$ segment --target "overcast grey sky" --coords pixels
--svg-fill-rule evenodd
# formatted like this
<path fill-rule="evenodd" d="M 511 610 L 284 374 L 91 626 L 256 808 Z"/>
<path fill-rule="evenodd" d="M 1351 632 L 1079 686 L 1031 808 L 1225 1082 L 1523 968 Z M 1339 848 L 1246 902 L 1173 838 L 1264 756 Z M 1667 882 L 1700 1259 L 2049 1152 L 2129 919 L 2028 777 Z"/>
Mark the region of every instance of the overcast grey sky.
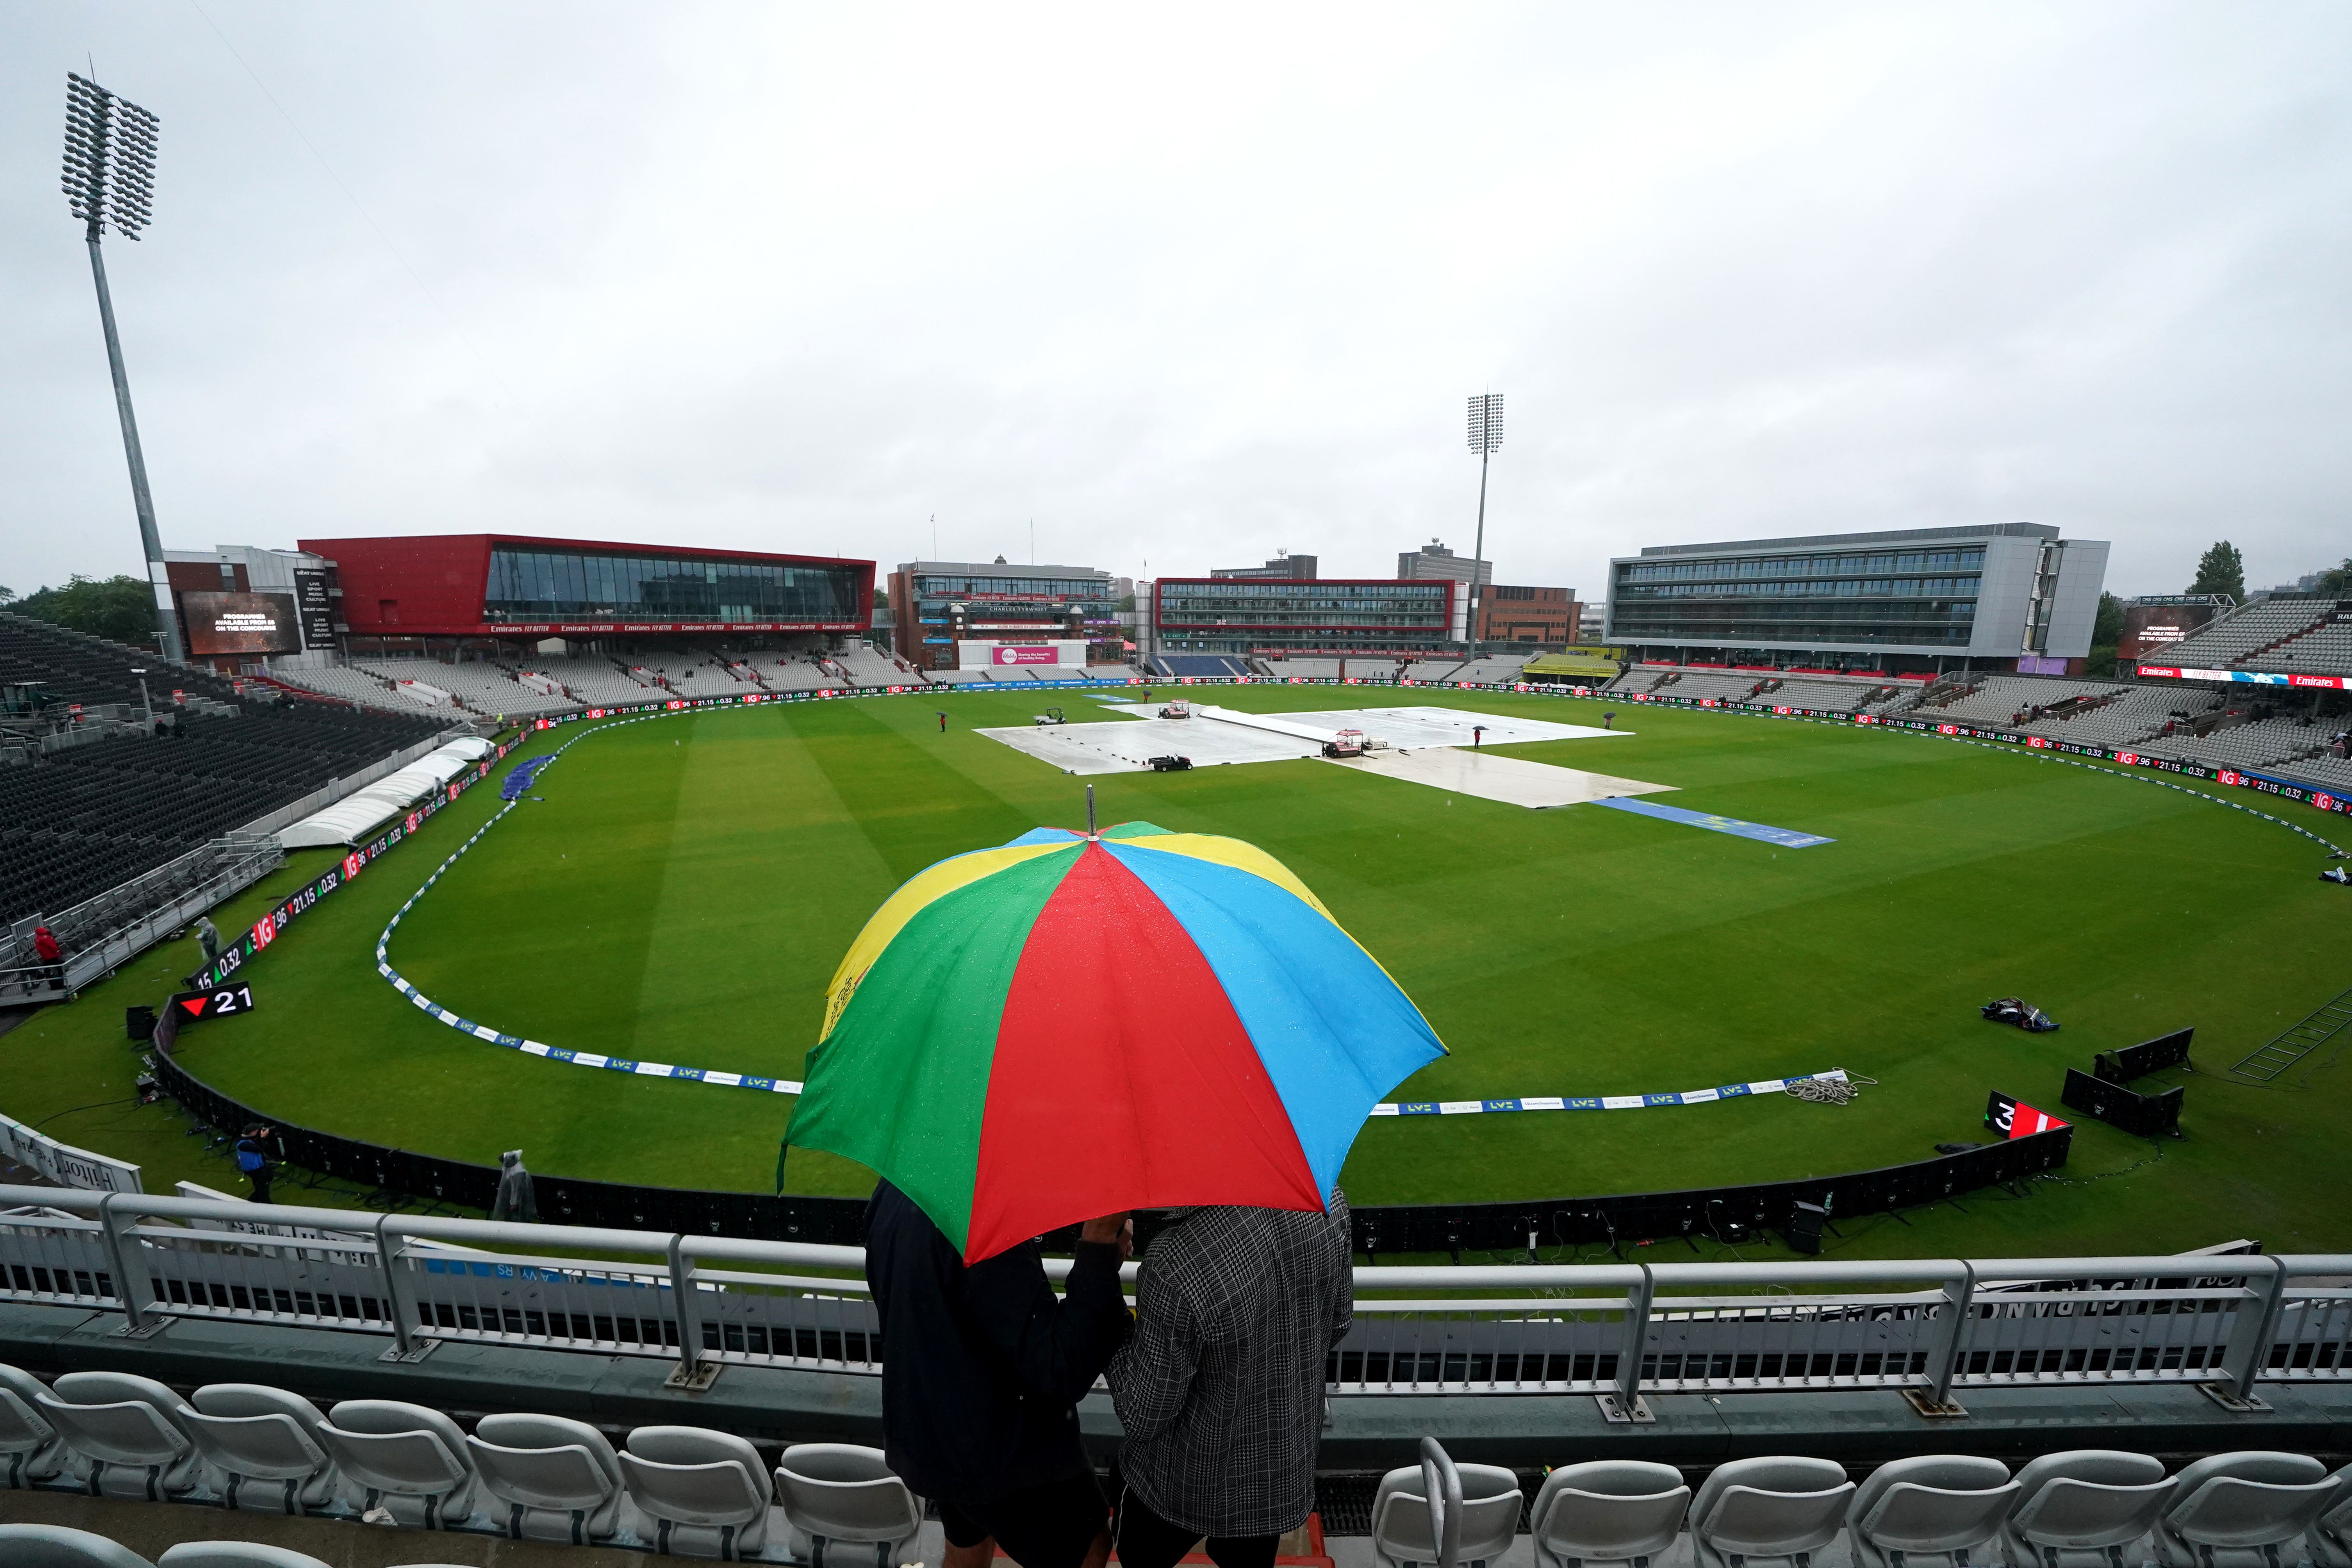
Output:
<path fill-rule="evenodd" d="M 1328 574 L 1378 574 L 1433 534 L 1469 550 L 1478 473 L 1463 438 L 1466 394 L 1505 392 L 1510 432 L 1494 468 L 1487 538 L 1502 580 L 1599 588 L 1606 558 L 1652 542 L 2026 519 L 2116 542 L 2110 588 L 2178 592 L 2208 541 L 2233 538 L 2263 586 L 2350 553 L 2352 7 L 2336 5 L 1464 6 L 313 5 L 118 0 L 0 8 L 0 584 L 139 570 L 138 545 L 84 251 L 56 181 L 66 70 L 85 68 L 163 117 L 154 227 L 107 249 L 163 532 L 173 548 L 336 534 L 488 530 L 908 559 L 967 556 L 1038 557 L 1158 575 L 1314 551 Z"/>

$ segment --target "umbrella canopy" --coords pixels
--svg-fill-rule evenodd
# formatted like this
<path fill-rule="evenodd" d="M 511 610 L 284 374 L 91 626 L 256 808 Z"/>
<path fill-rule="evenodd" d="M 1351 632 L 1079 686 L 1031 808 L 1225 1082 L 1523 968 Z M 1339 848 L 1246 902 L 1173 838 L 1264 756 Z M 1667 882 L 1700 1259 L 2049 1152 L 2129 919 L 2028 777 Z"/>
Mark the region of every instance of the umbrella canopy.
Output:
<path fill-rule="evenodd" d="M 1310 1211 L 1323 1207 L 1359 1128 L 1384 1094 L 1445 1050 L 1412 1003 L 1287 868 L 1244 842 L 1129 823 L 1091 837 L 1043 827 L 1001 847 L 950 858 L 911 878 L 870 919 L 837 970 L 786 1142 L 859 1160 L 904 1190 L 974 1262 L 1058 1226 L 1137 1207 L 1234 1204 Z"/>

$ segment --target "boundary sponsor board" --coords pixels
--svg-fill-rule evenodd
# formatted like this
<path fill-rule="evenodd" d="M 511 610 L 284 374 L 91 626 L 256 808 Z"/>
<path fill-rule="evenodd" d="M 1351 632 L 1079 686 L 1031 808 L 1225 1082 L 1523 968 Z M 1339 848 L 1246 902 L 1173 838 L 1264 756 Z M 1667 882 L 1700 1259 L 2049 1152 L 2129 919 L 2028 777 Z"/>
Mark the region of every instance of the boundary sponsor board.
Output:
<path fill-rule="evenodd" d="M 28 1126 L 0 1114 L 0 1153 L 17 1164 L 32 1169 L 61 1186 L 82 1190 L 142 1194 L 141 1167 L 58 1142 Z"/>
<path fill-rule="evenodd" d="M 2144 664 L 2135 667 L 2139 677 L 2252 684 L 2307 689 L 2352 689 L 2352 677 L 2263 671 L 2162 667 Z"/>

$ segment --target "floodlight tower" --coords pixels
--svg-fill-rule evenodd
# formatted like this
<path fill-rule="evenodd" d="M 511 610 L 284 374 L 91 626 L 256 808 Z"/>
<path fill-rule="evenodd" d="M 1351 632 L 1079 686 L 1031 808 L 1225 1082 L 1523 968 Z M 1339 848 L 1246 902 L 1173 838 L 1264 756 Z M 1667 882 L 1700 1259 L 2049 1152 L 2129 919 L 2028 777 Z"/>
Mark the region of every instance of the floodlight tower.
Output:
<path fill-rule="evenodd" d="M 1485 599 L 1478 578 L 1483 560 L 1483 533 L 1488 464 L 1492 455 L 1502 447 L 1504 429 L 1504 395 L 1490 394 L 1471 396 L 1468 400 L 1468 447 L 1481 457 L 1481 479 L 1475 539 L 1474 542 L 1467 639 L 1472 658 L 1479 657 L 1478 616 Z"/>
<path fill-rule="evenodd" d="M 173 608 L 166 564 L 155 520 L 101 252 L 101 233 L 110 224 L 121 237 L 136 241 L 152 218 L 150 208 L 159 121 L 153 114 L 77 74 L 69 73 L 62 184 L 74 216 L 83 220 L 142 542 L 155 600 L 158 637 L 164 658 L 174 664 L 184 661 L 182 641 Z"/>

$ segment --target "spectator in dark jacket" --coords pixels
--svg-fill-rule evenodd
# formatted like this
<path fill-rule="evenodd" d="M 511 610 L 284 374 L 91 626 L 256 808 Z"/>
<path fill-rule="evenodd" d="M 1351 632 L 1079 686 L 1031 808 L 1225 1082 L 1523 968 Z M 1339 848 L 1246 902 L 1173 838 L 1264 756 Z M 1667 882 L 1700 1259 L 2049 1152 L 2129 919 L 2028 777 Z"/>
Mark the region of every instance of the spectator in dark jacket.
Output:
<path fill-rule="evenodd" d="M 886 1181 L 878 1185 L 866 1211 L 867 1275 L 882 1328 L 884 1443 L 887 1462 L 915 1492 L 937 1501 L 949 1544 L 944 1568 L 986 1568 L 999 1547 L 1023 1568 L 1099 1568 L 1109 1552 L 1108 1509 L 1081 1447 L 1076 1407 L 1129 1332 L 1130 1317 L 1120 1291 L 1118 1267 L 1130 1249 L 1127 1215 L 1087 1222 L 1062 1299 L 1054 1296 L 1034 1241 L 967 1267 L 950 1238 L 904 1194 Z"/>
<path fill-rule="evenodd" d="M 1350 1215 L 1344 1193 L 1334 1187 L 1325 1213 L 1211 1205 L 1183 1211 L 1154 1237 L 1139 1273 L 1135 1334 L 1114 1359 L 1108 1376 L 1123 1430 L 1117 1548 L 1123 1568 L 1171 1568 L 1204 1536 L 1211 1559 L 1222 1568 L 1271 1568 L 1281 1536 L 1304 1523 L 1313 1505 L 1315 1465 L 1323 1416 L 1327 1357 L 1353 1324 Z"/>

